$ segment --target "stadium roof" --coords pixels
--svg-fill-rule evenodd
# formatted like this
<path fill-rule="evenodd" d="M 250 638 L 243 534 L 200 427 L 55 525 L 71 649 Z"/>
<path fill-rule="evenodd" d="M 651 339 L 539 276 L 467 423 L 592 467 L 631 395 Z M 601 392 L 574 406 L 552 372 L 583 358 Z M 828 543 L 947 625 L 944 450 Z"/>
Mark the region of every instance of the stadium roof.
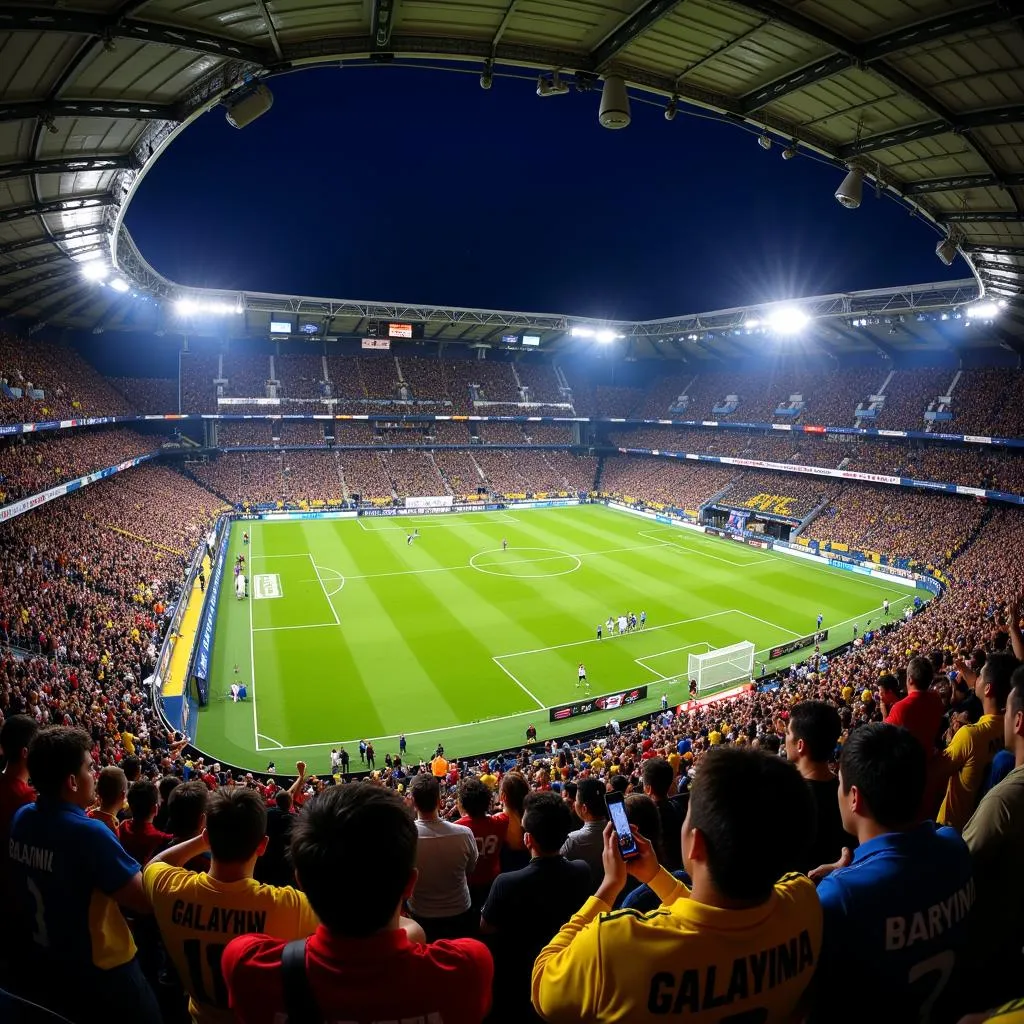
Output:
<path fill-rule="evenodd" d="M 133 323 L 132 295 L 98 287 L 81 277 L 81 261 L 115 250 L 116 260 L 133 248 L 121 227 L 124 211 L 146 169 L 176 133 L 207 108 L 251 91 L 259 80 L 302 66 L 339 62 L 429 61 L 496 75 L 522 68 L 556 72 L 580 89 L 599 88 L 602 75 L 619 74 L 634 88 L 675 101 L 681 114 L 696 107 L 843 166 L 853 162 L 874 182 L 956 240 L 990 297 L 1010 303 L 998 329 L 1016 348 L 1024 328 L 1024 6 L 1010 0 L 866 0 L 405 0 L 206 0 L 80 0 L 75 4 L 4 4 L 0 17 L 0 312 L 29 321 L 96 330 Z"/>

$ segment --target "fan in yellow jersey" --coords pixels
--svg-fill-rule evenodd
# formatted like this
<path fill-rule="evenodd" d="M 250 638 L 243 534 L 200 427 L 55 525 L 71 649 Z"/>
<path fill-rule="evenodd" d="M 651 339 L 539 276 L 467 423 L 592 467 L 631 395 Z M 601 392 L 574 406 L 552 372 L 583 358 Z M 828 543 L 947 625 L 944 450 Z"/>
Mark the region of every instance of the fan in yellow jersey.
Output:
<path fill-rule="evenodd" d="M 211 794 L 207 806 L 205 827 L 200 834 L 157 855 L 146 867 L 142 879 L 165 945 L 190 998 L 189 1007 L 193 1020 L 199 1024 L 229 1024 L 233 1021 L 220 964 L 224 946 L 237 935 L 264 932 L 287 942 L 313 934 L 319 923 L 304 894 L 291 887 L 278 887 L 257 883 L 252 876 L 256 860 L 265 851 L 267 813 L 263 799 L 254 791 L 240 788 L 219 790 Z M 182 866 L 207 850 L 212 856 L 209 873 L 191 872 Z"/>
<path fill-rule="evenodd" d="M 667 1017 L 705 1023 L 747 1018 L 762 1024 L 792 1020 L 814 975 L 822 942 L 822 911 L 813 885 L 805 876 L 791 873 L 805 856 L 814 818 L 810 793 L 794 767 L 764 752 L 723 746 L 705 756 L 693 785 L 682 837 L 683 856 L 694 886 L 689 890 L 659 865 L 650 843 L 637 834 L 641 855 L 625 863 L 612 826 L 605 828 L 604 882 L 538 956 L 532 972 L 532 1005 L 551 1024 L 600 1020 L 604 1024 L 662 1020 Z M 626 882 L 627 871 L 658 894 L 663 906 L 649 914 L 611 908 Z"/>

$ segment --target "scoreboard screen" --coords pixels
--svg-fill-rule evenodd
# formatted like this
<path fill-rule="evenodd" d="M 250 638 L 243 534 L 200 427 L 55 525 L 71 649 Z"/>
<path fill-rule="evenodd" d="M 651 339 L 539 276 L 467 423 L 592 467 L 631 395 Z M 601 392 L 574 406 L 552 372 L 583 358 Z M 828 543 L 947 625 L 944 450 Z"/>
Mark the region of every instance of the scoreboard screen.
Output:
<path fill-rule="evenodd" d="M 424 338 L 424 325 L 420 323 L 389 321 L 369 321 L 366 333 L 368 337 L 378 337 L 396 339 L 415 340 Z"/>

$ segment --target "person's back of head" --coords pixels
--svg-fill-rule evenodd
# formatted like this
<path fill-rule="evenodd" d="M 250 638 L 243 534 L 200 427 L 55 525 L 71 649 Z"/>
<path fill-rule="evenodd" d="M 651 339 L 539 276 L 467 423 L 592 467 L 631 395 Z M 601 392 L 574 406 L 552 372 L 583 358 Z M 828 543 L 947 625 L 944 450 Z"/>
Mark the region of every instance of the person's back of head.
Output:
<path fill-rule="evenodd" d="M 140 824 L 151 819 L 157 810 L 159 796 L 156 784 L 149 780 L 143 779 L 130 784 L 127 796 L 127 802 L 132 814 L 132 820 Z"/>
<path fill-rule="evenodd" d="M 770 754 L 744 747 L 719 747 L 704 755 L 691 788 L 688 816 L 683 832 L 684 858 L 704 861 L 710 881 L 718 892 L 728 900 L 752 904 L 765 901 L 782 875 L 799 869 L 806 859 L 814 825 L 814 809 L 810 791 L 794 766 Z"/>
<path fill-rule="evenodd" d="M 27 757 L 28 748 L 39 730 L 37 722 L 30 715 L 18 714 L 7 718 L 0 729 L 0 748 L 8 765 L 23 765 Z"/>
<path fill-rule="evenodd" d="M 1024 664 L 1016 668 L 1011 679 L 1012 686 L 1007 701 L 1004 723 L 1004 739 L 1005 747 L 1016 755 L 1019 764 L 1018 747 L 1024 746 Z"/>
<path fill-rule="evenodd" d="M 986 658 L 978 677 L 977 696 L 983 700 L 988 700 L 999 712 L 1005 708 L 1011 685 L 1011 679 L 1019 663 L 1011 653 L 994 653 Z"/>
<path fill-rule="evenodd" d="M 291 794 L 286 790 L 280 790 L 275 796 L 275 805 L 278 810 L 284 813 L 289 813 L 293 805 L 293 800 Z"/>
<path fill-rule="evenodd" d="M 387 927 L 411 892 L 415 878 L 417 829 L 401 798 L 386 788 L 362 783 L 328 788 L 310 800 L 296 819 L 291 832 L 290 855 L 299 882 L 316 914 L 330 931 L 348 937 L 365 937 Z"/>
<path fill-rule="evenodd" d="M 471 818 L 485 818 L 490 808 L 491 798 L 490 788 L 478 778 L 471 777 L 462 780 L 459 785 L 458 792 L 458 802 L 464 813 Z"/>
<path fill-rule="evenodd" d="M 621 793 L 625 795 L 629 787 L 630 783 L 629 777 L 620 773 L 612 776 L 609 785 L 610 791 Z"/>
<path fill-rule="evenodd" d="M 833 756 L 841 731 L 841 722 L 838 710 L 833 705 L 820 701 L 800 701 L 792 707 L 787 726 L 786 744 L 787 756 L 794 763 L 802 756 L 815 763 L 828 762 Z"/>
<path fill-rule="evenodd" d="M 904 830 L 916 820 L 924 794 L 926 781 L 926 756 L 923 749 L 910 732 L 904 728 L 882 723 L 871 723 L 855 729 L 845 743 L 841 754 L 839 772 L 841 797 L 840 804 L 844 827 L 851 834 L 857 834 L 858 818 L 888 831 Z"/>
<path fill-rule="evenodd" d="M 139 758 L 130 755 L 122 759 L 121 766 L 130 784 L 138 780 L 141 773 L 141 763 Z"/>
<path fill-rule="evenodd" d="M 534 856 L 553 856 L 559 853 L 572 827 L 572 816 L 569 806 L 556 792 L 532 792 L 526 797 L 523 819 L 524 843 Z"/>
<path fill-rule="evenodd" d="M 672 767 L 665 759 L 659 757 L 650 759 L 644 763 L 642 775 L 645 792 L 649 790 L 651 796 L 658 800 L 666 799 L 673 780 L 674 774 Z"/>
<path fill-rule="evenodd" d="M 198 780 L 193 780 L 179 785 L 172 790 L 167 800 L 167 828 L 174 836 L 182 839 L 197 836 L 202 829 L 210 792 L 206 784 Z"/>
<path fill-rule="evenodd" d="M 81 806 L 88 806 L 95 788 L 90 782 L 86 782 L 83 772 L 86 766 L 91 760 L 92 741 L 88 734 L 80 729 L 56 726 L 41 729 L 32 740 L 29 747 L 27 766 L 32 783 L 40 797 L 51 800 L 66 799 Z"/>
<path fill-rule="evenodd" d="M 105 766 L 99 773 L 96 785 L 96 794 L 102 807 L 120 809 L 123 805 L 128 789 L 128 784 L 123 770 L 116 766 Z"/>
<path fill-rule="evenodd" d="M 587 778 L 580 781 L 577 792 L 577 811 L 585 821 L 599 821 L 606 818 L 605 787 L 599 780 Z"/>
<path fill-rule="evenodd" d="M 663 841 L 661 820 L 657 805 L 651 797 L 645 794 L 633 793 L 625 796 L 625 807 L 627 819 L 631 825 L 635 825 L 640 834 L 652 844 L 660 862 L 663 858 Z"/>
<path fill-rule="evenodd" d="M 507 811 L 514 813 L 520 817 L 524 812 L 524 802 L 530 791 L 530 785 L 526 778 L 521 772 L 513 771 L 505 774 L 502 779 L 499 789 L 499 796 Z"/>
<path fill-rule="evenodd" d="M 569 781 L 564 784 L 563 791 L 563 795 L 564 801 L 569 803 L 574 804 L 576 800 L 578 791 L 578 786 L 576 782 Z"/>
<path fill-rule="evenodd" d="M 165 775 L 159 781 L 157 785 L 160 803 L 166 805 L 169 799 L 171 792 L 181 784 L 182 780 L 172 775 Z"/>
<path fill-rule="evenodd" d="M 932 682 L 935 674 L 935 669 L 932 661 L 922 656 L 916 656 L 911 658 L 907 666 L 907 683 L 909 690 L 924 691 L 928 689 Z"/>
<path fill-rule="evenodd" d="M 416 809 L 420 814 L 431 814 L 437 811 L 440 801 L 440 786 L 438 778 L 423 772 L 414 777 L 410 785 L 409 791 Z"/>
<path fill-rule="evenodd" d="M 206 828 L 212 857 L 215 862 L 242 864 L 262 853 L 265 847 L 267 815 L 265 801 L 256 791 L 243 787 L 219 788 L 208 795 L 206 811 Z"/>

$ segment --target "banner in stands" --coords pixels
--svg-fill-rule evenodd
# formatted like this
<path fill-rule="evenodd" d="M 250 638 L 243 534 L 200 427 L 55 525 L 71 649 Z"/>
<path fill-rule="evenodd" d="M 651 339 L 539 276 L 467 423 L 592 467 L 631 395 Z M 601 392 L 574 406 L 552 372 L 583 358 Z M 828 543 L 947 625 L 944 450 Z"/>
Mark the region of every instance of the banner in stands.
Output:
<path fill-rule="evenodd" d="M 647 697 L 648 691 L 648 685 L 643 685 L 635 688 L 590 699 L 557 706 L 549 708 L 549 722 L 556 722 L 599 711 L 606 712 L 629 706 Z"/>
<path fill-rule="evenodd" d="M 222 535 L 203 611 L 200 627 L 197 634 L 198 644 L 193 673 L 195 679 L 200 705 L 207 705 L 209 697 L 209 672 L 212 653 L 219 595 L 224 572 L 230 534 L 230 528 L 225 528 Z"/>
<path fill-rule="evenodd" d="M 829 633 L 827 629 L 819 631 L 814 634 L 793 640 L 771 649 L 769 653 L 769 660 L 774 660 L 785 656 L 798 650 L 827 642 Z"/>
<path fill-rule="evenodd" d="M 152 452 L 73 480 L 0 508 L 0 522 L 4 522 L 51 501 L 127 469 L 132 468 L 156 457 L 160 452 Z"/>
<path fill-rule="evenodd" d="M 405 497 L 405 507 L 408 509 L 429 509 L 434 510 L 450 508 L 454 503 L 454 497 L 450 496 L 443 496 Z"/>

